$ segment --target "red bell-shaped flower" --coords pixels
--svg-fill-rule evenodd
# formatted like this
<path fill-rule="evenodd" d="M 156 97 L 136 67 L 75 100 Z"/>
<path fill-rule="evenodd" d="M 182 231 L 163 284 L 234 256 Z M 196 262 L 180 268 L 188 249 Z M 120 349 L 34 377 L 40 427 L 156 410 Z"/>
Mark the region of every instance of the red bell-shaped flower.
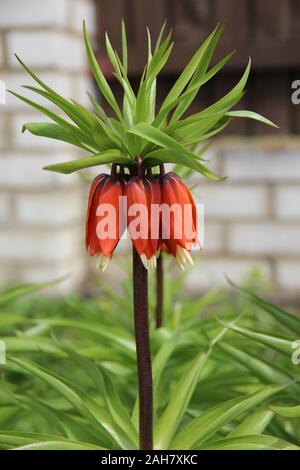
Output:
<path fill-rule="evenodd" d="M 146 193 L 148 214 L 148 239 L 146 245 L 144 255 L 143 253 L 142 257 L 143 262 L 146 267 L 156 268 L 156 263 L 157 257 L 159 250 L 161 230 L 161 216 L 160 212 L 161 198 L 161 193 L 160 180 L 158 176 L 148 175 L 143 181 Z"/>
<path fill-rule="evenodd" d="M 103 174 L 96 177 L 93 182 L 91 187 L 89 199 L 86 223 L 86 246 L 90 251 L 91 256 L 97 255 L 99 258 L 99 266 L 103 272 L 107 267 L 115 249 L 125 228 L 125 221 L 122 212 L 122 197 L 124 193 L 125 183 L 121 175 L 110 175 Z"/>
<path fill-rule="evenodd" d="M 179 176 L 171 172 L 161 176 L 161 190 L 162 204 L 161 208 L 162 214 L 162 233 L 161 237 L 163 249 L 167 250 L 175 256 L 180 267 L 184 270 L 184 265 L 187 261 L 193 265 L 193 261 L 189 253 L 194 245 L 198 243 L 197 232 L 197 209 L 193 198 L 190 192 Z"/>

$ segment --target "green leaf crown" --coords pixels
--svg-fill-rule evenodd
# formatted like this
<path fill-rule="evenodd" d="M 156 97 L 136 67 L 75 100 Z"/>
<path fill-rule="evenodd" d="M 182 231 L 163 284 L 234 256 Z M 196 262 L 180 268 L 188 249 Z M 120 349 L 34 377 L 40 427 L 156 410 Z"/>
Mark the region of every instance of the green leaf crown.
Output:
<path fill-rule="evenodd" d="M 203 85 L 216 75 L 229 60 L 233 53 L 227 55 L 215 65 L 208 68 L 223 29 L 219 24 L 194 54 L 168 93 L 156 113 L 156 97 L 157 77 L 165 65 L 172 51 L 171 33 L 164 39 L 164 25 L 153 50 L 150 32 L 147 28 L 148 46 L 148 59 L 141 77 L 137 93 L 135 94 L 128 78 L 128 65 L 126 32 L 124 22 L 122 28 L 122 60 L 112 46 L 106 33 L 106 49 L 116 77 L 123 89 L 124 94 L 122 107 L 120 107 L 96 59 L 84 23 L 83 28 L 83 36 L 88 58 L 93 75 L 102 97 L 111 108 L 113 117 L 109 117 L 97 99 L 89 94 L 93 112 L 70 99 L 66 99 L 45 83 L 16 55 L 19 62 L 25 70 L 39 86 L 24 86 L 28 89 L 45 98 L 63 112 L 64 117 L 15 92 L 11 93 L 46 116 L 53 122 L 25 123 L 22 131 L 27 130 L 33 134 L 69 143 L 91 154 L 91 156 L 72 161 L 50 165 L 45 169 L 66 174 L 92 166 L 115 163 L 127 167 L 134 165 L 136 156 L 140 155 L 145 167 L 149 168 L 165 163 L 172 163 L 198 172 L 211 179 L 219 179 L 208 167 L 203 155 L 206 148 L 205 144 L 199 149 L 199 145 L 223 130 L 234 117 L 246 117 L 274 126 L 272 122 L 256 113 L 248 111 L 230 111 L 244 95 L 245 87 L 250 71 L 250 60 L 240 80 L 233 89 L 215 103 L 203 110 L 188 117 L 183 116 Z"/>

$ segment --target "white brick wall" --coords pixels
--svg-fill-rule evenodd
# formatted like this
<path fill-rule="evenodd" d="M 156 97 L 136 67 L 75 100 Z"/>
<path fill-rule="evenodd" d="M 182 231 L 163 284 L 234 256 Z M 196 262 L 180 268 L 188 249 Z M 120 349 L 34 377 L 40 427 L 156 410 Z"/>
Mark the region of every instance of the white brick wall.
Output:
<path fill-rule="evenodd" d="M 68 151 L 71 146 L 61 141 L 36 136 L 30 132 L 26 131 L 22 134 L 22 128 L 24 123 L 35 122 L 50 122 L 50 119 L 37 112 L 30 111 L 30 109 L 25 112 L 15 114 L 10 117 L 11 137 L 11 144 L 13 148 L 20 149 L 31 149 L 36 148 L 48 151 L 52 149 L 57 151 L 59 148 L 63 151 Z"/>
<path fill-rule="evenodd" d="M 66 27 L 68 23 L 68 18 L 69 14 L 68 7 L 69 7 L 68 0 L 52 0 L 48 2 L 37 0 L 1 0 L 0 29 L 13 28 L 20 28 L 37 27 L 41 28 L 46 27 Z"/>
<path fill-rule="evenodd" d="M 295 225 L 289 224 L 280 225 L 273 222 L 266 223 L 244 223 L 232 224 L 229 228 L 228 239 L 229 249 L 231 253 L 242 254 L 260 255 L 263 256 L 270 255 L 279 256 L 282 254 L 293 256 L 295 254 L 300 254 L 300 224 Z"/>
<path fill-rule="evenodd" d="M 276 188 L 275 197 L 276 210 L 276 214 L 279 218 L 286 219 L 291 219 L 300 220 L 300 186 L 290 186 L 284 185 L 286 186 L 280 186 Z"/>
<path fill-rule="evenodd" d="M 0 67 L 2 67 L 4 63 L 4 48 L 3 39 L 1 35 L 0 36 Z"/>
<path fill-rule="evenodd" d="M 207 222 L 204 227 L 204 252 L 208 254 L 222 253 L 224 249 L 224 228 L 221 223 L 217 223 Z"/>
<path fill-rule="evenodd" d="M 0 231 L 0 258 L 5 262 L 12 262 L 16 261 L 20 263 L 25 262 L 35 262 L 36 260 L 44 262 L 49 262 L 69 260 L 74 256 L 78 256 L 83 249 L 81 245 L 82 239 L 81 234 L 81 230 L 70 227 L 65 229 L 36 231 L 26 231 L 22 229 L 4 230 Z"/>
<path fill-rule="evenodd" d="M 65 175 L 43 170 L 43 166 L 63 161 L 71 160 L 71 154 L 62 154 L 48 153 L 32 155 L 33 154 L 26 155 L 21 153 L 12 153 L 2 157 L 0 160 L 0 182 L 1 188 L 14 191 L 15 190 L 30 189 L 35 188 L 36 190 L 41 189 L 49 189 L 57 187 L 68 186 L 74 184 L 78 185 L 78 177 L 75 175 Z"/>
<path fill-rule="evenodd" d="M 1 194 L 0 192 L 0 226 L 5 224 L 9 219 L 10 215 L 10 199 L 8 194 Z"/>
<path fill-rule="evenodd" d="M 1 291 L 3 286 L 7 286 L 11 284 L 16 282 L 16 271 L 12 265 L 11 263 L 7 264 L 1 263 L 0 276 L 0 281 Z"/>
<path fill-rule="evenodd" d="M 16 52 L 26 64 L 32 68 L 51 68 L 76 71 L 83 71 L 86 66 L 86 61 L 83 44 L 81 38 L 76 36 L 72 36 L 67 33 L 52 31 L 26 32 L 12 32 L 7 34 L 8 60 L 11 67 L 15 69 L 19 69 L 19 65 L 14 56 Z"/>
<path fill-rule="evenodd" d="M 25 225 L 40 225 L 44 226 L 71 225 L 79 221 L 82 222 L 84 213 L 82 205 L 82 193 L 78 190 L 68 190 L 58 190 L 54 192 L 42 194 L 41 193 L 37 199 L 36 194 L 21 194 L 16 198 L 15 207 L 17 220 Z"/>
<path fill-rule="evenodd" d="M 79 257 L 71 261 L 66 265 L 66 263 L 57 262 L 50 264 L 35 266 L 28 268 L 21 268 L 19 272 L 19 279 L 23 282 L 47 282 L 53 280 L 64 279 L 53 287 L 43 290 L 43 296 L 48 294 L 52 295 L 68 293 L 74 289 L 74 285 L 79 285 L 85 280 L 86 267 L 84 258 Z"/>
<path fill-rule="evenodd" d="M 4 147 L 5 147 L 6 141 L 6 134 L 5 117 L 4 115 L 0 115 L 0 149 Z"/>
<path fill-rule="evenodd" d="M 67 290 L 79 285 L 86 273 L 86 262 L 87 258 L 84 254 L 84 214 L 86 202 L 82 195 L 82 184 L 78 175 L 62 175 L 42 170 L 43 166 L 76 158 L 80 153 L 76 149 L 61 142 L 35 137 L 29 133 L 21 134 L 21 127 L 26 122 L 39 122 L 49 120 L 9 94 L 6 105 L 0 108 L 0 264 L 6 274 L 0 276 L 0 285 L 10 282 L 31 282 L 60 277 L 73 271 L 73 275 L 64 285 L 63 289 Z M 14 51 L 48 84 L 67 98 L 81 99 L 83 84 L 90 88 L 87 72 L 87 62 L 81 37 L 82 23 L 85 16 L 90 33 L 95 33 L 94 0 L 53 0 L 46 2 L 39 0 L 1 0 L 0 13 L 0 79 L 5 81 L 7 88 L 20 93 L 44 105 L 47 101 L 20 87 L 25 84 L 37 86 L 33 81 L 21 68 L 14 56 Z"/>
<path fill-rule="evenodd" d="M 216 217 L 221 219 L 236 218 L 243 218 L 262 217 L 267 214 L 268 206 L 268 195 L 267 188 L 262 186 L 256 186 L 242 185 L 236 186 L 229 183 L 217 183 L 204 186 L 200 185 L 196 192 L 197 200 L 204 203 L 205 208 L 205 212 L 209 218 Z"/>
<path fill-rule="evenodd" d="M 300 286 L 300 256 L 298 260 L 281 260 L 277 262 L 276 269 L 277 279 L 279 287 L 284 290 L 289 291 L 294 291 L 299 292 Z"/>
<path fill-rule="evenodd" d="M 83 19 L 85 20 L 88 32 L 90 36 L 96 34 L 96 18 L 94 5 L 88 0 L 73 0 L 73 8 L 71 20 L 71 27 L 81 35 L 82 31 Z"/>
<path fill-rule="evenodd" d="M 78 77 L 75 81 L 74 85 L 76 90 L 76 94 L 78 97 L 78 102 L 83 105 L 87 107 L 90 107 L 91 105 L 90 101 L 88 97 L 87 92 L 91 94 L 95 97 L 96 97 L 96 93 L 94 85 L 91 81 L 88 75 L 87 73 L 87 75 Z"/>
<path fill-rule="evenodd" d="M 28 74 L 24 73 L 20 70 L 11 72 L 6 71 L 1 73 L 1 78 L 5 83 L 8 90 L 11 90 L 28 98 L 44 106 L 55 108 L 51 103 L 39 95 L 23 88 L 23 85 L 38 86 Z M 43 72 L 38 74 L 41 79 L 56 91 L 67 98 L 71 98 L 73 93 L 74 84 L 72 78 L 69 74 L 62 71 L 58 73 L 50 72 Z M 28 105 L 11 94 L 7 92 L 6 106 L 5 110 L 24 110 L 29 111 Z"/>
<path fill-rule="evenodd" d="M 258 143 L 256 147 L 248 150 L 247 147 L 238 149 L 225 150 L 223 154 L 224 162 L 224 175 L 229 176 L 231 180 L 248 181 L 246 180 L 257 181 L 274 181 L 278 182 L 287 181 L 295 181 L 299 182 L 300 178 L 300 168 L 299 149 L 291 149 L 287 148 L 280 150 L 270 150 L 262 148 Z"/>
<path fill-rule="evenodd" d="M 253 259 L 249 258 L 241 259 L 233 259 L 228 257 L 215 259 L 203 259 L 206 257 L 201 255 L 196 260 L 195 256 L 195 266 L 190 270 L 185 283 L 186 287 L 188 290 L 198 294 L 204 289 L 210 288 L 213 286 L 228 286 L 225 276 L 225 274 L 233 281 L 239 283 L 247 277 L 253 268 L 259 268 L 264 275 L 269 278 L 271 274 L 271 270 L 268 263 L 259 259 Z"/>

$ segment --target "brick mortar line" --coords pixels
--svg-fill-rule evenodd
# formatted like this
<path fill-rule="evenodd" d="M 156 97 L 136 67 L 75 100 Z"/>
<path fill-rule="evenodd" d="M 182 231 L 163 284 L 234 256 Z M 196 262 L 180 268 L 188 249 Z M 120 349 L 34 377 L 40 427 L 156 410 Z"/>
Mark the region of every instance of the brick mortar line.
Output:
<path fill-rule="evenodd" d="M 239 150 L 243 151 L 245 149 L 256 150 L 258 145 L 261 150 L 262 147 L 265 152 L 272 153 L 282 151 L 298 149 L 300 145 L 300 137 L 294 134 L 279 134 L 281 135 L 268 136 L 264 135 L 258 136 L 240 136 L 234 135 L 222 136 L 215 140 L 212 146 L 212 150 L 216 149 L 221 150 L 234 150 L 232 151 Z"/>
<path fill-rule="evenodd" d="M 204 216 L 205 223 L 223 223 L 230 226 L 237 224 L 246 225 L 251 225 L 256 224 L 260 225 L 267 224 L 274 224 L 280 226 L 284 226 L 289 225 L 293 226 L 299 224 L 300 220 L 300 214 L 298 219 L 294 218 L 289 219 L 282 218 L 276 217 L 278 218 L 269 217 L 267 219 L 265 215 L 259 216 L 255 215 L 251 216 L 247 215 L 248 216 L 239 216 L 235 217 L 231 216 L 226 217 L 210 216 Z"/>
<path fill-rule="evenodd" d="M 37 67 L 34 68 L 34 72 L 38 75 L 39 74 L 53 74 L 71 79 L 75 78 L 76 80 L 82 76 L 82 71 L 78 69 L 74 71 L 73 70 L 57 68 L 48 66 L 43 68 Z M 22 69 L 20 64 L 20 68 L 15 68 L 11 69 L 5 68 L 0 68 L 0 72 L 2 72 L 6 74 L 17 75 L 23 76 L 34 82 L 34 79 Z M 90 76 L 89 71 L 89 66 L 87 62 L 87 69 L 83 69 L 85 75 Z"/>
<path fill-rule="evenodd" d="M 240 260 L 244 258 L 248 260 L 263 260 L 269 262 L 269 260 L 271 260 L 275 261 L 281 259 L 288 260 L 292 261 L 296 259 L 300 259 L 300 251 L 288 254 L 283 255 L 279 255 L 276 253 L 270 255 L 264 254 L 262 252 L 261 257 L 260 257 L 259 253 L 255 252 L 252 257 L 249 253 L 239 251 L 238 253 L 236 252 L 228 252 L 223 256 L 231 260 L 235 259 Z"/>
<path fill-rule="evenodd" d="M 74 145 L 74 151 L 71 150 L 71 146 L 68 144 L 66 144 L 66 148 L 62 142 L 62 147 L 59 146 L 51 148 L 51 151 L 46 147 L 33 146 L 17 147 L 3 147 L 0 149 L 1 151 L 0 159 L 7 160 L 12 158 L 15 156 L 20 156 L 24 155 L 24 158 L 30 156 L 38 158 L 42 153 L 42 157 L 47 156 L 51 159 L 51 158 L 56 157 L 61 158 L 62 156 L 67 158 L 76 155 L 77 149 Z M 78 150 L 81 156 L 84 152 L 83 149 L 81 153 L 79 148 Z M 68 150 L 67 153 L 63 150 Z M 5 155 L 2 154 L 6 151 Z"/>
<path fill-rule="evenodd" d="M 204 256 L 206 254 L 204 262 L 212 260 L 215 261 L 221 261 L 224 259 L 231 261 L 260 262 L 266 262 L 266 263 L 286 261 L 295 261 L 296 263 L 300 261 L 300 253 L 295 255 L 277 255 L 272 256 L 268 255 L 262 255 L 260 256 L 257 254 L 250 256 L 246 254 L 233 254 L 225 252 L 220 253 L 222 256 L 218 253 L 207 254 L 204 247 L 204 250 L 201 252 L 192 252 L 193 255 L 198 253 L 198 256 Z"/>
<path fill-rule="evenodd" d="M 4 65 L 0 66 L 0 71 L 3 67 L 7 68 L 8 66 L 8 54 L 7 39 L 6 34 L 1 31 L 3 30 L 0 30 L 2 39 L 3 53 L 3 64 Z"/>
<path fill-rule="evenodd" d="M 53 231 L 59 235 L 64 232 L 68 232 L 72 230 L 78 231 L 78 235 L 82 231 L 78 229 L 83 226 L 84 217 L 80 215 L 72 218 L 68 223 L 64 222 L 61 223 L 57 222 L 52 223 L 47 222 L 47 218 L 45 215 L 45 221 L 41 220 L 37 222 L 28 222 L 20 220 L 16 211 L 16 207 L 12 205 L 11 219 L 8 224 L 4 224 L 2 232 L 11 232 L 16 233 L 20 232 L 23 234 L 30 234 L 34 237 L 37 233 L 40 235 L 45 235 L 50 231 L 53 235 Z"/>
<path fill-rule="evenodd" d="M 14 258 L 10 256 L 2 255 L 0 258 L 2 264 L 2 262 L 15 263 L 19 263 L 19 260 L 29 264 L 42 262 L 43 263 L 47 263 L 52 260 L 55 262 L 67 259 L 71 259 L 74 263 L 74 259 L 76 261 L 78 255 L 79 258 L 87 254 L 84 245 L 77 244 L 73 244 L 71 252 L 71 254 L 67 254 L 63 253 L 60 258 L 53 258 L 51 257 L 47 259 L 41 259 L 41 256 L 37 259 L 34 254 L 33 256 L 32 253 L 29 258 L 24 257 Z"/>
<path fill-rule="evenodd" d="M 223 232 L 222 243 L 224 251 L 225 252 L 227 253 L 229 250 L 229 229 L 227 220 L 223 227 Z M 204 229 L 205 231 L 205 226 Z"/>
<path fill-rule="evenodd" d="M 299 184 L 300 182 L 300 175 L 297 179 L 290 177 L 282 177 L 282 179 L 276 179 L 278 178 L 270 179 L 272 178 L 266 179 L 259 179 L 243 177 L 237 177 L 239 178 L 229 176 L 228 181 L 232 182 L 232 184 L 236 185 L 240 184 L 241 185 L 254 185 L 259 184 L 264 185 L 272 183 L 280 185 L 283 184 Z M 295 155 L 295 159 L 300 157 Z M 210 185 L 213 183 L 209 183 Z"/>
<path fill-rule="evenodd" d="M 59 236 L 66 233 L 74 232 L 76 231 L 77 235 L 84 234 L 83 226 L 81 217 L 78 217 L 78 219 L 75 219 L 69 223 L 53 224 L 45 225 L 47 224 L 42 222 L 36 223 L 24 223 L 24 226 L 20 221 L 16 226 L 15 222 L 11 227 L 7 225 L 3 227 L 2 234 L 8 235 L 19 233 L 28 235 L 32 235 L 34 238 L 37 234 L 45 236 L 49 231 L 53 235 L 53 231 Z M 13 221 L 16 222 L 17 218 Z"/>
<path fill-rule="evenodd" d="M 65 196 L 75 195 L 77 197 L 84 197 L 85 192 L 79 184 L 74 190 L 74 186 L 71 187 L 67 186 L 63 186 L 59 188 L 50 187 L 49 189 L 43 187 L 40 191 L 37 187 L 37 189 L 27 188 L 24 190 L 16 188 L 17 189 L 10 192 L 18 197 L 27 196 L 36 197 L 40 196 L 44 197 L 45 196 L 49 196 L 49 198 L 56 196 L 61 196 L 62 198 Z M 6 195 L 8 191 L 4 191 L 2 187 L 0 189 L 0 195 Z M 87 194 L 89 189 L 89 185 L 87 185 Z M 80 180 L 79 181 L 80 184 Z"/>
<path fill-rule="evenodd" d="M 4 155 L 0 155 L 0 161 L 11 158 L 15 156 L 20 157 L 24 154 L 24 159 L 29 156 L 33 156 L 33 152 L 37 154 L 36 157 L 49 155 L 50 160 L 55 154 L 59 158 L 66 155 L 66 158 L 70 157 L 70 161 L 74 157 L 75 153 L 66 154 L 64 150 L 71 147 L 65 147 L 63 144 L 61 145 L 58 144 L 53 146 L 53 151 L 52 156 L 49 152 L 43 145 L 39 146 L 38 145 L 33 147 L 29 146 L 23 146 L 16 143 L 12 143 L 9 147 L 4 147 L 0 149 L 1 153 L 11 154 L 10 156 Z M 36 136 L 38 142 L 39 138 L 40 137 Z M 58 161 L 57 163 L 62 163 L 62 161 Z M 11 137 L 8 134 L 7 137 Z"/>
<path fill-rule="evenodd" d="M 5 265 L 7 270 L 11 270 L 14 276 L 18 274 L 19 269 L 22 268 L 26 270 L 44 265 L 44 267 L 52 266 L 58 264 L 62 266 L 66 265 L 66 271 L 72 274 L 72 270 L 69 266 L 78 262 L 79 264 L 85 258 L 81 256 L 81 252 L 78 250 L 73 250 L 70 255 L 64 255 L 58 258 L 54 258 L 50 257 L 47 259 L 37 259 L 32 257 L 26 258 L 21 257 L 15 258 L 0 258 L 1 266 L 3 271 Z M 73 274 L 75 271 L 73 268 Z"/>
<path fill-rule="evenodd" d="M 71 194 L 80 195 L 80 197 L 84 199 L 88 197 L 89 186 L 88 185 L 86 191 L 77 185 L 76 188 L 70 185 L 58 184 L 60 185 L 52 185 L 48 187 L 47 186 L 37 187 L 36 189 L 28 188 L 23 188 L 19 186 L 14 188 L 15 187 L 10 187 L 8 190 L 1 186 L 0 191 L 0 195 L 8 194 L 13 193 L 16 197 L 29 196 L 37 196 L 35 197 L 42 196 L 40 197 L 47 196 L 54 196 L 58 193 L 62 195 L 62 198 L 65 194 L 67 196 Z"/>
<path fill-rule="evenodd" d="M 75 259 L 75 262 L 73 256 L 68 256 L 60 260 L 39 261 L 33 260 L 26 260 L 20 259 L 20 261 L 14 261 L 8 264 L 9 263 L 5 260 L 3 263 L 1 259 L 1 266 L 11 270 L 15 271 L 19 269 L 40 268 L 48 268 L 59 267 L 63 268 L 65 265 L 67 266 L 73 263 L 75 264 L 79 262 L 85 261 L 85 256 L 80 257 L 80 256 Z M 87 262 L 83 264 L 88 264 Z"/>
<path fill-rule="evenodd" d="M 275 190 L 276 189 L 287 184 L 279 180 L 268 180 L 264 181 L 262 180 L 256 181 L 252 180 L 245 184 L 242 180 L 237 181 L 235 180 L 231 180 L 229 176 L 226 182 L 222 183 L 210 182 L 206 182 L 203 184 L 199 182 L 197 185 L 192 187 L 192 192 L 198 191 L 197 192 L 200 197 L 202 193 L 202 187 L 204 194 L 206 188 L 210 188 L 207 190 L 211 190 L 213 188 L 217 190 L 228 189 L 228 190 L 235 189 L 268 189 L 269 185 L 273 185 Z M 293 180 L 288 182 L 288 186 L 299 187 L 300 181 L 300 176 L 298 181 Z"/>
<path fill-rule="evenodd" d="M 32 188 L 28 186 L 24 186 L 16 184 L 14 185 L 7 185 L 1 184 L 1 191 L 4 195 L 10 193 L 14 195 L 21 196 L 24 194 L 27 195 L 32 195 L 38 197 L 40 193 L 42 196 L 46 194 L 48 194 L 48 190 L 54 191 L 58 191 L 63 188 L 70 187 L 68 183 L 68 186 L 64 185 L 63 181 L 55 181 L 57 182 L 53 182 L 46 185 L 42 185 L 36 186 L 36 193 L 32 194 Z"/>
<path fill-rule="evenodd" d="M 299 226 L 300 218 L 298 219 L 282 219 L 278 220 L 272 219 L 264 220 L 266 219 L 254 219 L 250 221 L 249 222 L 248 218 L 243 220 L 241 219 L 229 220 L 228 222 L 230 226 L 237 225 L 249 226 L 252 225 L 261 225 L 259 226 L 268 225 L 274 225 L 282 227 L 290 226 L 292 227 Z"/>
<path fill-rule="evenodd" d="M 40 68 L 32 66 L 30 67 L 37 75 L 45 73 L 55 73 L 63 75 L 70 75 L 70 77 L 78 78 L 81 76 L 89 76 L 89 66 L 87 62 L 86 65 L 81 69 L 76 68 L 76 69 L 69 68 L 64 68 L 64 65 L 58 66 L 48 66 L 44 68 Z M 8 65 L 4 68 L 0 66 L 0 78 L 2 72 L 7 74 L 12 73 L 12 74 L 17 73 L 21 74 L 23 69 L 18 67 L 16 61 L 16 67 Z M 30 75 L 27 76 L 30 77 Z"/>
<path fill-rule="evenodd" d="M 43 26 L 39 25 L 35 25 L 20 25 L 0 26 L 0 33 L 5 36 L 9 34 L 20 33 L 36 33 L 40 34 L 47 33 L 56 33 L 63 34 L 67 37 L 71 37 L 75 38 L 80 39 L 83 46 L 84 46 L 83 40 L 83 36 L 82 31 L 77 30 L 75 26 L 71 26 L 70 24 L 66 26 L 60 25 L 50 25 L 50 24 Z M 95 40 L 97 36 L 97 32 L 95 33 L 89 32 L 89 28 L 87 24 L 88 34 L 91 42 Z"/>

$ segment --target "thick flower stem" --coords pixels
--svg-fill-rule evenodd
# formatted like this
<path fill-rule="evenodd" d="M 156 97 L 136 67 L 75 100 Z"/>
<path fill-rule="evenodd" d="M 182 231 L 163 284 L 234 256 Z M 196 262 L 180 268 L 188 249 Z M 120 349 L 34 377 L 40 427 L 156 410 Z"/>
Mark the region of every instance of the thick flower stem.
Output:
<path fill-rule="evenodd" d="M 163 256 L 161 252 L 157 260 L 156 279 L 156 297 L 157 295 L 156 302 L 156 328 L 160 328 L 162 326 L 163 314 Z"/>
<path fill-rule="evenodd" d="M 153 397 L 152 374 L 150 343 L 149 330 L 148 301 L 148 278 L 147 271 L 143 265 L 139 256 L 133 247 L 133 283 L 134 305 L 135 336 L 136 340 L 137 363 L 139 388 L 139 428 L 140 450 L 153 450 Z"/>

